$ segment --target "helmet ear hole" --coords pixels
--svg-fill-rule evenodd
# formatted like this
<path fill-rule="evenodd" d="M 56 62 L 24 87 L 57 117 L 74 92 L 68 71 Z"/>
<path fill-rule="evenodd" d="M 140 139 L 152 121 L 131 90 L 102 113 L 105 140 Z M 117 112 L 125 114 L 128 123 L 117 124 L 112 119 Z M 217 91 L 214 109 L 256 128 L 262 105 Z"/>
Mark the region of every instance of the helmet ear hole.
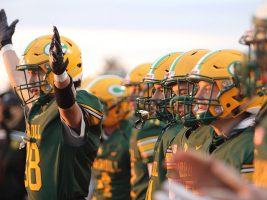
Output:
<path fill-rule="evenodd" d="M 229 103 L 227 103 L 226 106 L 228 108 L 232 105 Z"/>

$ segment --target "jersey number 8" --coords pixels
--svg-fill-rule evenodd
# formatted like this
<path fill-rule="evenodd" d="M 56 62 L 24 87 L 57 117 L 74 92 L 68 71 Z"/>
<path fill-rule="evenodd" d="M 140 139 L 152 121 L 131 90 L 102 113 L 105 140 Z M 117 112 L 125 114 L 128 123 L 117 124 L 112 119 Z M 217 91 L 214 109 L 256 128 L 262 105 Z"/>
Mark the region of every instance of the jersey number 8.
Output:
<path fill-rule="evenodd" d="M 39 165 L 40 160 L 40 156 L 38 147 L 36 143 L 31 143 L 27 145 L 27 155 L 25 173 L 25 187 L 29 187 L 30 190 L 35 191 L 39 191 L 42 185 L 41 172 Z"/>

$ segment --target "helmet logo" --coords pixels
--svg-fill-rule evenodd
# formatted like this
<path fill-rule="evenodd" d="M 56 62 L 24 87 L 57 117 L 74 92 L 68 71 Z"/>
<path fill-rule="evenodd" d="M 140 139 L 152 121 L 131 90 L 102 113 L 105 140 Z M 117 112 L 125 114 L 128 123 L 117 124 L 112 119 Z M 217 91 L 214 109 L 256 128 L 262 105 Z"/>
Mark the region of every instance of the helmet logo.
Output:
<path fill-rule="evenodd" d="M 228 66 L 228 72 L 233 76 L 235 76 L 236 72 L 236 70 L 237 66 L 241 65 L 241 62 L 240 61 L 236 61 L 232 63 Z"/>
<path fill-rule="evenodd" d="M 228 67 L 228 71 L 233 77 L 235 74 L 235 63 L 231 63 Z"/>
<path fill-rule="evenodd" d="M 108 88 L 109 93 L 113 94 L 113 95 L 118 97 L 123 96 L 123 95 L 125 91 L 121 85 L 113 85 Z"/>
<path fill-rule="evenodd" d="M 44 53 L 47 55 L 49 55 L 49 51 L 51 43 L 49 43 L 45 45 L 44 49 Z M 65 54 L 67 52 L 68 48 L 66 44 L 62 43 L 61 43 L 63 54 Z"/>

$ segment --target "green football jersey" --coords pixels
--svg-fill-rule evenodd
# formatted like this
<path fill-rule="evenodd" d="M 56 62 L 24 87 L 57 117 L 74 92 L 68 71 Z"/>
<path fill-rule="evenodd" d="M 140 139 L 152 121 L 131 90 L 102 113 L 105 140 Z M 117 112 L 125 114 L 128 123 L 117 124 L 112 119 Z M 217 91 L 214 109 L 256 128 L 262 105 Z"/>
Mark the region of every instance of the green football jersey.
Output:
<path fill-rule="evenodd" d="M 254 164 L 253 166 L 254 156 L 254 146 L 253 141 L 255 126 L 251 126 L 244 129 L 235 129 L 231 137 L 227 139 L 223 136 L 219 136 L 215 133 L 213 128 L 211 126 L 209 131 L 210 135 L 206 141 L 203 145 L 200 150 L 210 155 L 216 159 L 220 160 L 231 166 L 241 173 L 240 174 L 248 180 L 251 181 L 254 170 Z"/>
<path fill-rule="evenodd" d="M 247 180 L 252 181 L 252 177 L 254 170 L 253 159 L 254 161 L 254 146 L 253 142 L 254 134 L 255 127 L 248 127 L 248 128 L 237 130 L 236 134 L 232 135 L 228 140 L 222 137 L 217 136 L 212 129 L 212 141 L 209 147 L 206 151 L 208 153 L 213 157 L 220 160 L 225 162 L 225 163 L 230 165 L 239 171 L 241 175 L 247 179 Z"/>
<path fill-rule="evenodd" d="M 27 144 L 27 154 L 25 174 L 25 184 L 28 194 L 28 199 L 32 200 L 41 199 L 81 199 L 86 197 L 88 192 L 88 187 L 91 175 L 91 166 L 96 155 L 100 140 L 101 129 L 102 107 L 99 100 L 94 96 L 84 91 L 77 91 L 76 99 L 82 110 L 86 127 L 84 144 L 77 146 L 71 146 L 64 142 L 63 134 L 64 128 L 62 124 L 55 99 L 50 99 L 47 103 L 38 101 L 35 103 L 30 111 L 27 123 L 27 134 L 30 140 Z"/>
<path fill-rule="evenodd" d="M 168 177 L 171 181 L 175 181 L 182 182 L 187 189 L 193 189 L 192 174 L 192 166 L 185 162 L 173 163 L 171 162 L 173 154 L 177 148 L 182 148 L 185 152 L 189 149 L 206 153 L 217 159 L 221 160 L 225 162 L 240 171 L 241 174 L 250 180 L 251 180 L 251 175 L 253 171 L 253 144 L 252 140 L 253 136 L 253 127 L 248 127 L 247 129 L 239 130 L 238 129 L 237 134 L 233 135 L 230 139 L 226 139 L 223 137 L 218 137 L 211 126 L 202 126 L 193 131 L 189 129 L 184 130 L 181 134 L 179 133 L 170 146 L 167 150 L 166 156 L 168 161 L 167 165 L 168 169 Z"/>
<path fill-rule="evenodd" d="M 166 151 L 166 160 L 167 174 L 168 180 L 171 184 L 172 181 L 177 182 L 183 183 L 187 189 L 192 189 L 192 167 L 186 163 L 185 162 L 173 163 L 173 155 L 178 149 L 186 152 L 188 149 L 192 150 L 201 151 L 205 145 L 210 144 L 210 126 L 201 126 L 197 128 L 191 128 L 186 127 L 181 130 L 176 136 L 171 143 Z"/>
<path fill-rule="evenodd" d="M 155 144 L 159 135 L 161 134 L 161 130 L 165 127 L 165 124 L 156 119 L 152 119 L 147 121 L 142 129 L 134 132 L 131 137 L 130 144 L 131 168 L 131 199 L 138 199 L 142 200 L 145 199 L 147 189 L 149 180 L 149 174 L 147 164 L 153 162 L 153 156 L 154 152 Z"/>
<path fill-rule="evenodd" d="M 267 102 L 262 108 L 258 115 L 258 119 L 257 121 L 258 123 L 255 130 L 254 143 L 255 147 L 254 156 L 254 164 L 255 170 L 253 180 L 253 182 L 257 185 L 261 187 L 267 188 L 267 172 L 266 174 L 267 168 L 267 134 L 266 136 L 267 128 Z"/>
<path fill-rule="evenodd" d="M 131 176 L 130 165 L 129 142 L 132 130 L 132 125 L 129 120 L 124 120 L 120 122 L 120 127 L 114 131 L 111 135 L 106 138 L 104 136 L 100 145 L 95 161 L 94 161 L 92 170 L 94 179 L 95 187 L 92 199 L 102 200 L 103 199 L 121 199 L 125 200 L 130 199 L 130 189 L 131 191 L 130 180 Z"/>
<path fill-rule="evenodd" d="M 166 180 L 166 173 L 165 160 L 165 156 L 166 150 L 171 142 L 183 127 L 183 125 L 175 123 L 170 127 L 161 133 L 161 134 L 158 138 L 157 142 L 155 146 L 154 159 L 152 167 L 152 173 L 150 178 L 148 187 L 146 195 L 146 200 L 151 200 L 153 194 L 156 190 L 160 189 L 161 184 Z"/>

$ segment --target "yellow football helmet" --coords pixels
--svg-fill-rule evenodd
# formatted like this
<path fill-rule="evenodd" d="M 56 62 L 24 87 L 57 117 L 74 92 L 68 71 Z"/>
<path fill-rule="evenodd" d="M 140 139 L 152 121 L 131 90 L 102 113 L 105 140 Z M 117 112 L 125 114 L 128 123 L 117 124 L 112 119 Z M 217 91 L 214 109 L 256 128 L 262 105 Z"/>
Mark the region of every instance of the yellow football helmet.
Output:
<path fill-rule="evenodd" d="M 167 75 L 167 78 L 164 83 L 165 101 L 170 104 L 171 111 L 176 120 L 184 123 L 184 125 L 189 126 L 192 124 L 186 123 L 185 124 L 185 119 L 184 119 L 191 110 L 191 106 L 184 105 L 186 104 L 180 104 L 180 100 L 183 103 L 184 95 L 189 94 L 190 90 L 189 85 L 187 81 L 187 76 L 195 66 L 200 59 L 210 51 L 205 49 L 195 49 L 184 53 L 179 57 L 175 59 L 171 66 Z M 177 89 L 178 94 L 174 94 L 173 90 L 174 84 Z M 183 112 L 179 112 L 179 107 L 182 107 Z M 175 103 L 178 106 L 174 106 Z M 184 91 L 185 89 L 186 87 L 186 91 Z M 183 91 L 182 93 L 180 92 Z"/>
<path fill-rule="evenodd" d="M 173 52 L 175 53 L 170 53 L 166 55 L 165 55 L 154 62 L 149 71 L 146 75 L 144 79 L 145 84 L 146 83 L 161 84 L 161 80 L 162 82 L 166 77 L 168 71 L 174 60 L 178 57 L 182 55 L 182 52 Z"/>
<path fill-rule="evenodd" d="M 178 84 L 176 81 L 187 76 L 195 66 L 200 59 L 201 58 L 210 51 L 205 49 L 195 49 L 184 53 L 180 56 L 175 59 L 171 65 L 169 69 L 167 74 L 167 78 L 165 81 L 165 85 L 168 85 L 173 82 L 174 84 Z"/>
<path fill-rule="evenodd" d="M 243 62 L 244 54 L 239 51 L 235 50 L 220 50 L 216 51 L 212 51 L 201 58 L 190 74 L 188 80 L 193 83 L 191 96 L 189 101 L 191 101 L 191 105 L 194 105 L 194 110 L 198 121 L 203 124 L 209 124 L 218 119 L 234 118 L 243 113 L 247 111 L 248 112 L 253 109 L 257 108 L 259 109 L 265 101 L 266 97 L 265 95 L 256 95 L 250 98 L 249 98 L 241 93 L 239 79 L 236 78 L 235 69 L 235 65 L 239 65 Z M 210 93 L 207 98 L 201 97 L 196 97 L 196 91 L 194 88 L 198 89 L 198 82 L 203 81 L 209 83 Z M 215 84 L 219 91 L 216 97 L 212 97 L 215 89 Z M 198 112 L 198 108 L 203 107 L 204 105 L 208 108 L 204 111 Z"/>
<path fill-rule="evenodd" d="M 141 96 L 146 95 L 146 91 L 147 89 L 143 83 L 143 80 L 148 72 L 152 64 L 153 63 L 145 63 L 139 65 L 134 68 L 127 74 L 125 80 L 124 78 L 123 84 L 126 88 L 126 93 L 129 98 L 130 96 L 129 100 L 134 100 L 138 97 Z"/>
<path fill-rule="evenodd" d="M 162 87 L 162 82 L 166 77 L 168 71 L 170 67 L 174 60 L 182 54 L 182 52 L 173 52 L 175 53 L 170 53 L 161 57 L 154 62 L 145 77 L 143 81 L 147 84 L 147 88 L 158 87 Z M 162 99 L 152 100 L 153 90 L 148 90 L 146 95 L 143 97 L 137 98 L 137 109 L 140 110 L 145 110 L 149 112 L 151 112 L 152 107 L 151 106 L 152 104 L 156 106 L 156 115 L 155 117 L 159 119 L 164 121 L 166 120 L 168 121 L 172 119 L 171 114 L 166 108 L 170 105 L 165 103 L 164 99 Z M 152 118 L 154 117 L 149 117 Z"/>
<path fill-rule="evenodd" d="M 124 87 L 122 87 L 122 84 L 123 80 L 121 77 L 114 75 L 102 75 L 95 79 L 91 82 L 90 83 L 86 89 L 88 92 L 93 94 L 99 98 L 104 105 L 105 116 L 103 121 L 103 125 L 106 126 L 113 126 L 117 124 L 122 120 L 128 117 L 130 112 L 129 107 L 129 103 L 123 99 L 126 97 L 126 93 Z"/>
<path fill-rule="evenodd" d="M 129 72 L 124 80 L 123 85 L 125 86 L 127 98 L 125 100 L 129 101 L 129 104 L 133 112 L 140 119 L 140 114 L 138 110 L 136 110 L 137 106 L 136 101 L 137 98 L 142 97 L 146 97 L 146 95 L 152 91 L 152 87 L 148 88 L 146 84 L 142 81 L 148 72 L 152 64 L 153 63 L 145 63 L 137 66 Z M 137 120 L 135 123 L 135 127 L 139 129 L 140 125 L 143 126 L 144 124 L 144 120 Z"/>
<path fill-rule="evenodd" d="M 49 65 L 49 51 L 52 35 L 46 35 L 38 38 L 33 41 L 29 44 L 25 50 L 21 60 L 19 66 L 17 66 L 17 70 L 24 72 L 25 76 L 25 84 L 20 85 L 15 87 L 15 91 L 21 95 L 25 104 L 29 103 L 35 100 L 28 91 L 28 97 L 24 97 L 26 96 L 21 92 L 26 90 L 27 91 L 32 88 L 37 87 L 41 90 L 40 98 L 46 94 L 53 93 L 53 86 L 54 78 L 53 74 Z M 63 54 L 64 54 L 64 59 L 65 61 L 68 57 L 69 63 L 66 70 L 68 74 L 72 77 L 74 84 L 76 87 L 80 86 L 82 75 L 82 65 L 81 52 L 77 45 L 72 41 L 64 36 L 60 36 Z M 45 77 L 39 77 L 39 81 L 32 83 L 28 83 L 26 70 L 35 70 L 39 73 L 40 70 L 45 73 Z"/>

